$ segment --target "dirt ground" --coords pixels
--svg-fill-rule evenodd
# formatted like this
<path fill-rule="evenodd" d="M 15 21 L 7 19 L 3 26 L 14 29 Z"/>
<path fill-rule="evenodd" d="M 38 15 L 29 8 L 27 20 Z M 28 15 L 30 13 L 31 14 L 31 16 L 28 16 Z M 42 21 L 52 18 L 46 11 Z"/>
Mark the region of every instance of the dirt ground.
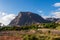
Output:
<path fill-rule="evenodd" d="M 22 40 L 22 38 L 13 36 L 0 36 L 0 40 Z"/>

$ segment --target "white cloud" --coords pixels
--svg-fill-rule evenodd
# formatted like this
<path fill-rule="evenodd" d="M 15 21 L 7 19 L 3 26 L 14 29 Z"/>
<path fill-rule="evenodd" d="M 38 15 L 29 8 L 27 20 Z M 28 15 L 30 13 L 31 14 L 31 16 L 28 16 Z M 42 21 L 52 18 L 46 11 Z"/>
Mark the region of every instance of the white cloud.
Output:
<path fill-rule="evenodd" d="M 48 18 L 52 17 L 56 18 L 60 18 L 60 11 L 57 11 L 50 13 L 50 15 L 46 15 L 42 14 L 40 15 L 44 18 Z"/>
<path fill-rule="evenodd" d="M 11 21 L 12 20 L 14 19 L 16 15 L 14 14 L 8 14 L 4 12 L 0 12 L 0 23 L 2 23 L 6 25 L 8 25 Z"/>
<path fill-rule="evenodd" d="M 52 12 L 53 17 L 58 18 L 60 18 L 60 7 L 59 9 L 60 6 L 60 1 L 59 3 L 55 3 L 54 6 L 54 7 L 58 7 L 58 11 L 57 9 L 55 12 Z"/>
<path fill-rule="evenodd" d="M 60 7 L 60 3 L 56 3 L 52 6 L 59 7 Z"/>
<path fill-rule="evenodd" d="M 60 12 L 58 11 L 56 12 L 52 12 L 51 15 L 45 16 L 46 15 L 42 15 L 43 18 L 48 18 L 52 17 L 56 18 L 60 18 Z"/>
<path fill-rule="evenodd" d="M 45 20 L 45 18 L 50 18 L 52 16 L 44 16 L 46 15 L 42 16 Z"/>
<path fill-rule="evenodd" d="M 53 17 L 58 18 L 60 18 L 60 12 L 56 11 L 58 12 L 54 12 L 52 13 Z"/>

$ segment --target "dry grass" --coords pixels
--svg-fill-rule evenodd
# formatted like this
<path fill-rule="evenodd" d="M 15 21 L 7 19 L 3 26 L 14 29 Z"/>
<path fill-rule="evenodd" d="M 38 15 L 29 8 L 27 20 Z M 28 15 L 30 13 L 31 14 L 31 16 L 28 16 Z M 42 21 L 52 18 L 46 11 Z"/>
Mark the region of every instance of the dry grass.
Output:
<path fill-rule="evenodd" d="M 54 38 L 60 38 L 60 30 L 50 29 L 41 29 L 39 30 L 28 30 L 16 31 L 1 31 L 0 34 L 0 40 L 23 40 L 24 37 L 29 35 L 34 36 L 35 35 L 39 38 L 41 36 L 45 36 L 50 37 L 50 40 L 52 40 Z M 50 31 L 50 32 L 49 33 L 49 31 Z M 48 38 L 47 37 L 47 39 L 48 39 Z"/>

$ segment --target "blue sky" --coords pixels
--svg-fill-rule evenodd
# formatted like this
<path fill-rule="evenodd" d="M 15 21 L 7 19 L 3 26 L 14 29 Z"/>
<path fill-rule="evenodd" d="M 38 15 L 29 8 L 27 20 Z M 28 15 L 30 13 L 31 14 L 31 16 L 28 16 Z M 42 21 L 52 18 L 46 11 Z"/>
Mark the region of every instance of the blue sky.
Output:
<path fill-rule="evenodd" d="M 11 17 L 13 17 L 14 19 L 15 15 L 17 15 L 18 13 L 21 12 L 21 11 L 24 12 L 25 11 L 26 12 L 26 11 L 33 12 L 33 13 L 36 13 L 42 16 L 42 17 L 50 17 L 53 16 L 54 17 L 60 18 L 60 0 L 0 0 L 0 17 L 3 17 L 1 18 L 2 20 L 4 20 L 3 22 L 5 21 L 5 23 L 4 24 L 6 24 L 7 20 L 10 22 L 9 20 L 11 19 L 12 20 Z M 8 19 L 5 21 L 5 19 Z M 0 22 L 2 22 L 1 19 Z M 6 16 L 9 15 L 9 16 Z M 10 16 L 12 16 L 10 17 Z M 6 17 L 8 17 L 6 18 Z M 11 18 L 9 19 L 9 18 Z M 1 16 L 2 15 L 2 16 Z"/>
<path fill-rule="evenodd" d="M 50 15 L 51 10 L 52 11 L 55 11 L 57 8 L 54 7 L 53 4 L 56 3 L 60 2 L 60 0 L 0 0 L 0 11 L 3 11 L 9 13 L 13 13 L 17 14 L 21 11 L 28 11 L 33 12 L 39 14 L 39 11 L 43 11 L 44 15 Z"/>

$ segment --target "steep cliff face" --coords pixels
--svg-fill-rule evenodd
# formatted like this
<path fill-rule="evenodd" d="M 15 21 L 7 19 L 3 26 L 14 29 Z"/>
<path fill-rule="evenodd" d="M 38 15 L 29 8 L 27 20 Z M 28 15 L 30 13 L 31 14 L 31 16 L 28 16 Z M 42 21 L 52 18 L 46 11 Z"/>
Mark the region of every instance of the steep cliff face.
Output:
<path fill-rule="evenodd" d="M 17 17 L 13 20 L 11 22 L 9 25 L 15 26 L 16 25 L 21 26 L 26 25 L 30 25 L 34 23 L 36 24 L 37 23 L 43 23 L 47 22 L 47 21 L 43 19 L 40 15 L 30 12 L 21 12 L 17 15 L 19 16 L 15 16 Z"/>

